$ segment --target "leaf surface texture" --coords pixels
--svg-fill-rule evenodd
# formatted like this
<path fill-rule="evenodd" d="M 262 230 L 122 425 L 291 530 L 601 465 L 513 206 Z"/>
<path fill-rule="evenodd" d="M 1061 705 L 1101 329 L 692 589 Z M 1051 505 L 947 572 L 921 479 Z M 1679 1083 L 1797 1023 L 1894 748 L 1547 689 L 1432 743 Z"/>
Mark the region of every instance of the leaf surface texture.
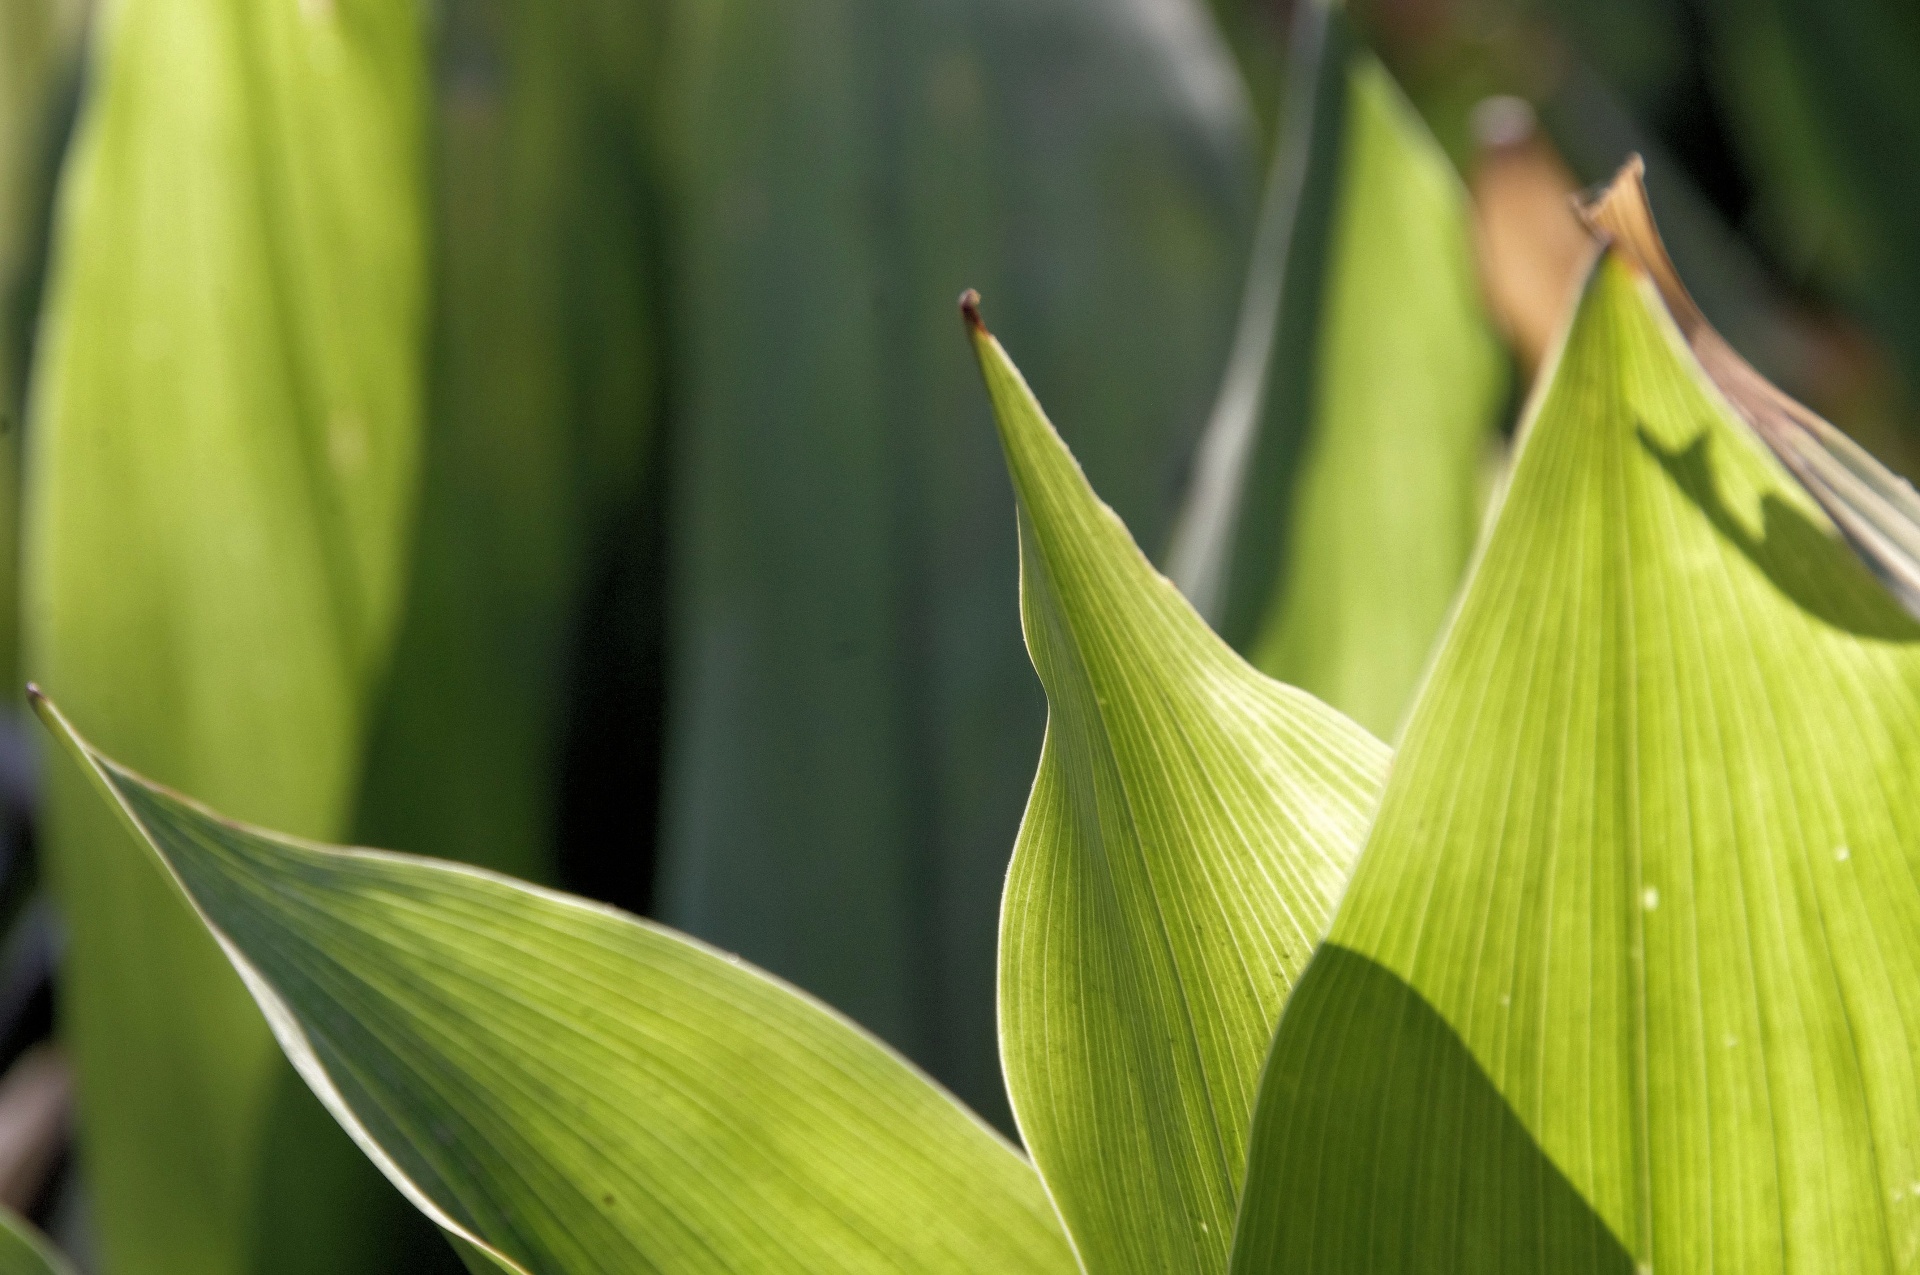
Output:
<path fill-rule="evenodd" d="M 1115 514 L 1099 500 L 997 341 L 976 326 L 975 337 L 1019 503 L 1022 615 L 1028 646 L 1050 701 L 1045 745 L 1008 879 L 1001 931 L 1001 1030 L 1008 1083 L 1020 1128 L 1089 1271 L 1223 1271 L 1259 1068 L 1287 991 L 1321 936 L 1363 836 L 1388 751 L 1357 726 L 1304 693 L 1269 680 L 1232 653 L 1140 552 Z"/>

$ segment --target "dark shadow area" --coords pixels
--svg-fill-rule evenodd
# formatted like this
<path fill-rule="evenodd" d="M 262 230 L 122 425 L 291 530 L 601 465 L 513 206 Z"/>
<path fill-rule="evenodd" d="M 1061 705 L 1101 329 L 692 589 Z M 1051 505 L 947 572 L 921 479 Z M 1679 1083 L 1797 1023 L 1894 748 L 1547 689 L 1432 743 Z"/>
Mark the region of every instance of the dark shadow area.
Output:
<path fill-rule="evenodd" d="M 650 913 L 656 862 L 665 695 L 664 598 L 666 594 L 664 483 L 655 477 L 644 494 L 614 518 L 602 552 L 593 556 L 574 635 L 558 801 L 557 868 L 563 887 L 642 915 Z M 665 468 L 656 458 L 651 467 L 655 476 Z"/>
<path fill-rule="evenodd" d="M 1843 541 L 1814 524 L 1804 514 L 1771 494 L 1763 497 L 1763 534 L 1756 539 L 1721 500 L 1709 454 L 1709 437 L 1703 432 L 1682 450 L 1668 452 L 1642 426 L 1636 430 L 1641 444 L 1714 528 L 1743 554 L 1795 606 L 1827 624 L 1860 637 L 1892 642 L 1920 641 L 1920 626 L 1907 616 L 1861 560 Z"/>
<path fill-rule="evenodd" d="M 1361 954 L 1329 945 L 1319 951 L 1291 997 L 1261 1083 L 1234 1272 L 1473 1272 L 1633 1275 L 1634 1264 L 1626 1249 L 1539 1147 L 1450 1025 L 1402 979 Z"/>

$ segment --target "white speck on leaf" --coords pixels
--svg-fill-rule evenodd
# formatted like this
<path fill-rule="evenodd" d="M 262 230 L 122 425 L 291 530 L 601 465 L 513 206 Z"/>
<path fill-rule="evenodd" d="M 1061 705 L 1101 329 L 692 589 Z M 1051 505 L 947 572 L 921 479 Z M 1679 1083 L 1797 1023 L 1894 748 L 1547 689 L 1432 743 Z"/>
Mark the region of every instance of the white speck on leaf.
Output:
<path fill-rule="evenodd" d="M 355 478 L 364 469 L 368 456 L 368 441 L 366 427 L 358 415 L 347 411 L 337 411 L 330 418 L 327 434 L 329 460 L 337 477 Z"/>
<path fill-rule="evenodd" d="M 1641 901 L 1644 910 L 1651 912 L 1657 909 L 1660 903 L 1660 893 L 1656 887 L 1648 886 L 1643 892 Z"/>

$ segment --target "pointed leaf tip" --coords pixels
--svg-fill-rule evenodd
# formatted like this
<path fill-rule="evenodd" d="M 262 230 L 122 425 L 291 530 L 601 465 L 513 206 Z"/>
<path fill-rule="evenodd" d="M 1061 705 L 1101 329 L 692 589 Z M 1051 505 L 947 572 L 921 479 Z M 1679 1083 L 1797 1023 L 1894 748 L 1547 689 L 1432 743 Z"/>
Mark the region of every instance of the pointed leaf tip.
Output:
<path fill-rule="evenodd" d="M 1223 644 L 1149 560 L 1088 481 L 1001 344 L 976 327 L 973 334 L 1019 507 L 1021 611 L 1029 650 L 1049 701 L 1045 743 L 1006 881 L 1000 936 L 1000 1038 L 1010 1099 L 1026 1143 L 1088 1271 L 1217 1275 L 1225 1269 L 1252 1100 L 1280 1004 L 1323 931 L 1361 841 L 1386 767 L 1386 748 L 1318 701 L 1260 675 Z"/>
<path fill-rule="evenodd" d="M 963 319 L 970 334 L 977 337 L 989 334 L 980 313 L 980 295 L 976 290 L 969 288 L 960 295 L 958 303 Z"/>
<path fill-rule="evenodd" d="M 653 923 L 461 864 L 307 843 L 239 824 L 126 770 L 88 745 L 43 697 L 49 728 L 75 752 L 148 852 L 165 868 L 247 985 L 298 1073 L 387 1178 L 446 1234 L 474 1271 L 842 1269 L 850 1252 L 868 1269 L 993 1269 L 1061 1275 L 1074 1269 L 1071 1249 L 1031 1166 L 986 1126 L 873 1038 L 762 973 Z M 601 1192 L 609 1174 L 634 1186 L 618 1200 Z M 751 1131 L 735 1144 L 713 1142 L 714 1128 Z M 0 1224 L 0 1275 L 8 1275 L 4 1229 Z"/>
<path fill-rule="evenodd" d="M 1579 210 L 1584 223 L 1618 256 L 1650 280 L 1705 376 L 1736 413 L 1819 505 L 1837 529 L 1910 615 L 1920 618 L 1920 494 L 1839 429 L 1774 385 L 1749 363 L 1715 330 L 1683 284 L 1662 240 L 1651 206 L 1641 157 L 1632 155 L 1609 185 Z"/>

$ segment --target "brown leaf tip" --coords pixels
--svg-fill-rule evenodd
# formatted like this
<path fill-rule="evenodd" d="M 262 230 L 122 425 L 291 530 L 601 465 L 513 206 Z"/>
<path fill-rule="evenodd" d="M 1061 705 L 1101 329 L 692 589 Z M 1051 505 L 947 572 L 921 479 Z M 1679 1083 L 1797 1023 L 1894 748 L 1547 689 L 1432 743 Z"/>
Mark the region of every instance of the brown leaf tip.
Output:
<path fill-rule="evenodd" d="M 1581 217 L 1592 233 L 1643 274 L 1651 278 L 1682 333 L 1690 339 L 1708 325 L 1680 279 L 1659 232 L 1648 195 L 1644 161 L 1635 153 L 1625 162 L 1611 183 L 1580 208 Z"/>
<path fill-rule="evenodd" d="M 1637 229 L 1640 221 L 1651 221 L 1650 202 L 1647 195 L 1644 160 L 1639 153 L 1632 153 L 1623 163 L 1611 180 L 1575 200 L 1576 212 L 1592 233 L 1605 240 L 1619 240 L 1622 230 Z"/>
<path fill-rule="evenodd" d="M 980 295 L 976 290 L 969 288 L 962 293 L 958 303 L 964 321 L 970 333 L 977 336 L 988 334 L 980 312 Z"/>

